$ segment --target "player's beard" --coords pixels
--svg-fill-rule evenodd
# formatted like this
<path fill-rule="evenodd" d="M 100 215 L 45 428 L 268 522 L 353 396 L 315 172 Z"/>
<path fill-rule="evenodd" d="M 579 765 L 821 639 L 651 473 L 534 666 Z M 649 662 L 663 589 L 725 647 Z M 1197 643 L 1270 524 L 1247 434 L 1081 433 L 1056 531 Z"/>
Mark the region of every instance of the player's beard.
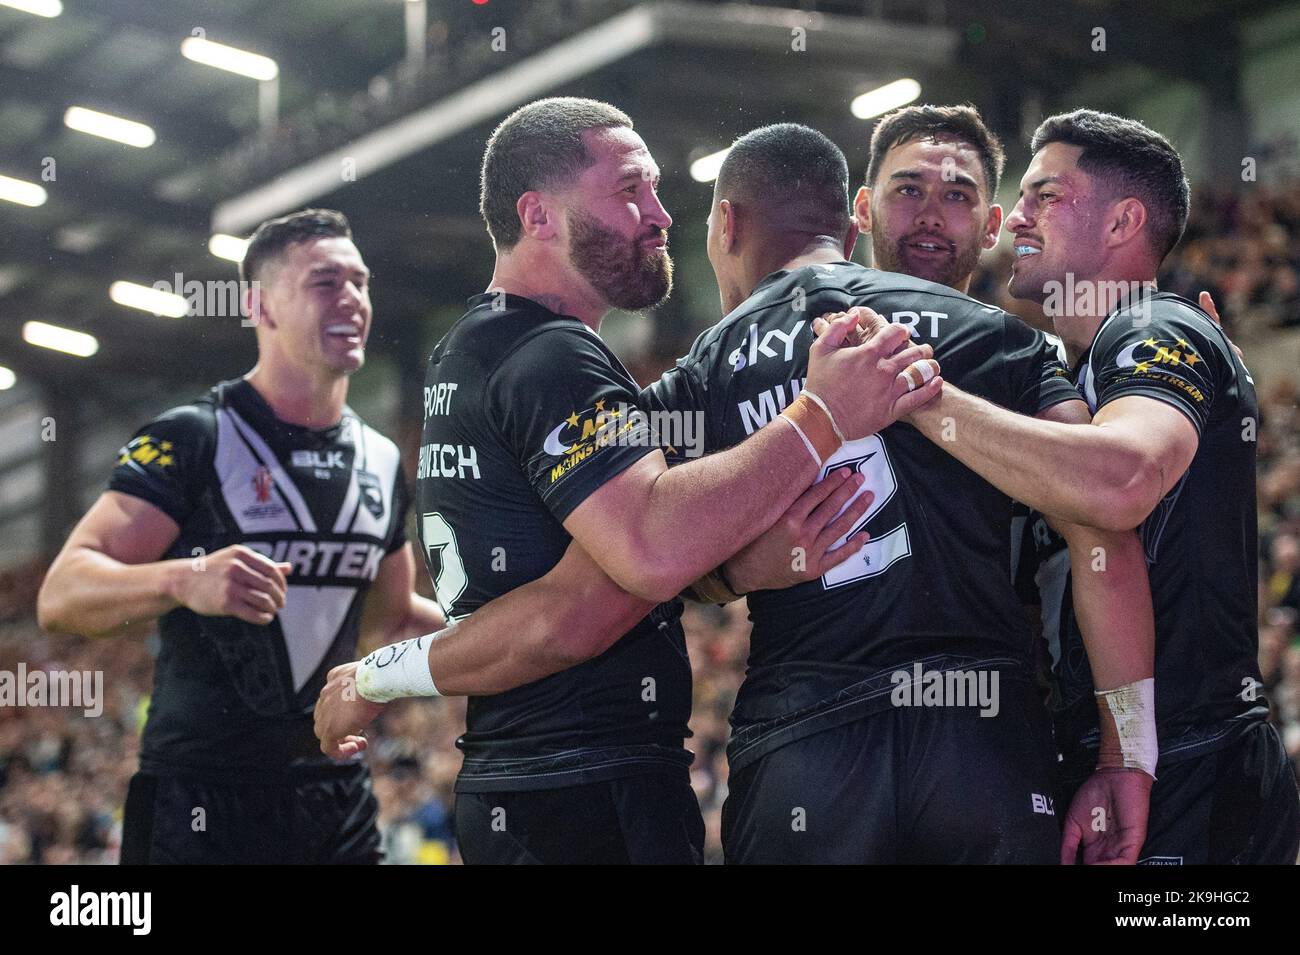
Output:
<path fill-rule="evenodd" d="M 1018 270 L 1014 265 L 1008 282 L 1008 292 L 1013 299 L 1035 302 L 1041 305 L 1046 299 L 1048 293 L 1047 284 L 1040 275 L 1036 275 L 1033 269 L 1037 262 L 1021 265 Z M 1040 254 L 1034 258 L 1041 258 Z"/>
<path fill-rule="evenodd" d="M 921 261 L 914 260 L 909 254 L 909 243 L 915 240 L 915 235 L 904 236 L 896 239 L 886 235 L 880 243 L 873 243 L 873 264 L 877 269 L 909 275 L 955 288 L 967 279 L 973 272 L 978 262 L 981 250 L 977 242 L 966 246 L 956 243 L 949 242 L 951 253 L 945 258 L 932 258 Z"/>
<path fill-rule="evenodd" d="M 631 311 L 655 307 L 670 295 L 672 287 L 672 261 L 666 251 L 645 250 L 640 240 L 630 240 L 603 225 L 594 217 L 580 211 L 568 210 L 567 220 L 570 237 L 569 257 L 574 267 L 592 286 L 611 307 Z"/>

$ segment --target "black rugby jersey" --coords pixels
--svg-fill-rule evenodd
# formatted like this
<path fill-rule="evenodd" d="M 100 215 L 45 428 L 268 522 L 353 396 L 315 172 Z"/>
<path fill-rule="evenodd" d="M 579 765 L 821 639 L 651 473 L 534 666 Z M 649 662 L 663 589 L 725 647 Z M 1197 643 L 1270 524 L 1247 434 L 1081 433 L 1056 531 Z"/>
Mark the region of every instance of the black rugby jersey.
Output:
<path fill-rule="evenodd" d="M 142 772 L 207 777 L 225 781 L 281 775 L 291 765 L 329 765 L 313 733 L 313 708 L 330 668 L 354 660 L 364 599 L 383 558 L 403 545 L 407 493 L 396 446 L 345 407 L 339 424 L 317 431 L 280 421 L 253 386 L 239 378 L 219 384 L 190 404 L 171 409 L 139 431 L 121 451 L 107 488 L 149 501 L 178 523 L 180 535 L 164 557 L 193 560 L 198 573 L 203 557 L 236 543 L 295 566 L 287 577 L 286 604 L 269 626 L 257 626 L 232 617 L 201 616 L 182 606 L 160 619 L 161 646 L 141 751 Z"/>
<path fill-rule="evenodd" d="M 492 599 L 545 575 L 561 558 L 572 540 L 561 522 L 591 494 L 653 450 L 648 429 L 633 411 L 639 398 L 636 385 L 608 347 L 585 324 L 520 296 L 487 293 L 470 298 L 468 311 L 435 347 L 426 376 L 423 433 L 416 490 L 420 539 L 439 602 L 451 619 L 463 617 Z M 649 772 L 683 772 L 691 759 L 683 744 L 690 712 L 691 678 L 677 600 L 658 608 L 599 657 L 511 691 L 468 700 L 467 732 L 457 743 L 466 755 L 456 789 L 462 792 L 559 788 Z"/>
<path fill-rule="evenodd" d="M 853 468 L 863 473 L 876 499 L 853 533 L 866 527 L 872 538 L 859 553 L 818 580 L 780 591 L 757 592 L 748 597 L 752 629 L 749 667 L 731 719 L 735 732 L 729 749 L 733 771 L 782 744 L 890 704 L 888 669 L 925 658 L 928 670 L 941 668 L 960 657 L 1027 667 L 1031 636 L 1009 576 L 1012 501 L 907 424 L 895 424 L 877 435 L 846 444 L 822 469 Z M 644 402 L 652 411 L 701 411 L 707 453 L 733 446 L 773 418 L 797 396 L 805 380 L 812 320 L 824 313 L 866 304 L 890 321 L 907 324 L 916 342 L 932 344 L 945 379 L 976 395 L 1029 415 L 1078 396 L 1047 338 L 1009 314 L 932 282 L 843 262 L 772 273 L 739 308 L 698 338 L 689 355 L 647 390 Z M 771 480 L 786 479 L 774 469 Z"/>
<path fill-rule="evenodd" d="M 1155 697 L 1161 761 L 1170 762 L 1211 751 L 1229 743 L 1267 711 L 1258 669 L 1257 590 L 1256 432 L 1260 412 L 1253 382 L 1219 327 L 1197 305 L 1170 293 L 1157 293 L 1107 317 L 1075 369 L 1081 391 L 1093 413 L 1118 398 L 1134 394 L 1163 402 L 1181 411 L 1197 430 L 1200 444 L 1187 471 L 1138 529 L 1145 551 L 1154 607 L 1156 638 Z M 1055 669 L 1059 743 L 1067 755 L 1096 744 L 1097 720 L 1090 669 L 1067 586 L 1060 609 L 1061 649 Z M 1063 544 L 1044 534 L 1039 549 L 1049 555 Z"/>

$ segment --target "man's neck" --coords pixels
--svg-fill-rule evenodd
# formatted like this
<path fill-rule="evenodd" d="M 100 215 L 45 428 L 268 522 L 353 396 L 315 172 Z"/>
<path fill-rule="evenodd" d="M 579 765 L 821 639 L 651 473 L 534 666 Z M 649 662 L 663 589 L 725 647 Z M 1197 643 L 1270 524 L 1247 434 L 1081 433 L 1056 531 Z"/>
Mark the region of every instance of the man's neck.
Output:
<path fill-rule="evenodd" d="M 348 380 L 346 376 L 312 376 L 293 369 L 272 366 L 264 361 L 260 362 L 244 377 L 263 399 L 278 419 L 289 424 L 316 430 L 331 427 L 339 422 L 347 396 Z"/>
<path fill-rule="evenodd" d="M 539 256 L 516 251 L 498 255 L 488 293 L 502 292 L 530 299 L 557 314 L 576 317 L 598 333 L 603 316 L 610 310 L 608 304 L 599 299 L 588 283 L 569 268 L 561 268 Z"/>
<path fill-rule="evenodd" d="M 790 271 L 812 265 L 825 264 L 844 261 L 844 256 L 842 250 L 823 243 L 814 243 L 794 257 L 771 271 L 781 270 Z"/>
<path fill-rule="evenodd" d="M 745 271 L 744 289 L 736 302 L 730 304 L 727 312 L 731 311 L 747 298 L 765 277 L 779 271 L 792 271 L 813 265 L 834 263 L 844 261 L 843 251 L 823 236 L 809 241 L 807 245 L 791 257 L 787 255 L 758 256 L 751 260 Z"/>
<path fill-rule="evenodd" d="M 1044 309 L 1052 320 L 1054 329 L 1064 344 L 1069 366 L 1073 369 L 1091 346 L 1100 327 L 1111 313 L 1156 289 L 1156 279 L 1149 271 L 1131 270 L 1123 274 L 1102 275 L 1088 279 L 1074 279 L 1062 288 L 1058 297 L 1044 301 Z"/>

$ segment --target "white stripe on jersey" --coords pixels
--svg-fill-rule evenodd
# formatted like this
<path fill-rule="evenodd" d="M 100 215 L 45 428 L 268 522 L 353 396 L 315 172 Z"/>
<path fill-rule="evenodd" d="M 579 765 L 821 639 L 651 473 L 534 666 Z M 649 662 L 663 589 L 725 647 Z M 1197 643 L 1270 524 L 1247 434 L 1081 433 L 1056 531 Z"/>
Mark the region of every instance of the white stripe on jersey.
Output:
<path fill-rule="evenodd" d="M 243 533 L 301 529 L 310 533 L 317 530 L 311 511 L 297 488 L 281 467 L 276 456 L 261 437 L 233 408 L 223 407 L 216 410 L 218 429 L 215 463 L 224 499 Z M 257 507 L 256 490 L 253 479 L 259 465 L 268 470 L 276 489 L 280 491 L 292 510 L 293 516 Z"/>
<path fill-rule="evenodd" d="M 279 611 L 278 617 L 287 647 L 295 692 L 300 691 L 319 666 L 335 640 L 351 606 L 359 591 L 353 587 L 309 586 L 290 586 L 287 590 L 285 607 Z"/>
<path fill-rule="evenodd" d="M 356 430 L 354 462 L 348 490 L 334 526 L 334 532 L 350 532 L 385 538 L 393 517 L 395 483 L 398 479 L 399 452 L 394 443 L 373 429 L 353 418 L 352 425 Z M 371 492 L 380 494 L 383 506 L 378 519 L 365 505 L 359 472 L 366 472 L 376 480 L 379 486 L 371 488 Z"/>

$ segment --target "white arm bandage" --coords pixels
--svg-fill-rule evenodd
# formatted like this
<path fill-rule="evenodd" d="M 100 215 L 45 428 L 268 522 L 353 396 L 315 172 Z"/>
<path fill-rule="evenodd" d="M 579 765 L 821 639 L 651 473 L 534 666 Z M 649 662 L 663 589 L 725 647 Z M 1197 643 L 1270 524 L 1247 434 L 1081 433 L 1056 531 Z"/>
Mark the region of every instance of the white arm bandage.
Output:
<path fill-rule="evenodd" d="M 362 660 L 356 671 L 356 690 L 361 697 L 372 702 L 385 703 L 398 698 L 439 696 L 428 665 L 428 649 L 435 636 L 429 634 L 379 648 Z"/>
<path fill-rule="evenodd" d="M 1146 678 L 1106 691 L 1094 691 L 1099 700 L 1099 717 L 1103 720 L 1110 719 L 1120 750 L 1117 758 L 1114 754 L 1102 753 L 1099 766 L 1131 768 L 1140 769 L 1155 778 L 1155 770 L 1159 755 L 1154 702 L 1154 678 Z M 1102 736 L 1103 744 L 1108 736 L 1104 726 Z"/>

